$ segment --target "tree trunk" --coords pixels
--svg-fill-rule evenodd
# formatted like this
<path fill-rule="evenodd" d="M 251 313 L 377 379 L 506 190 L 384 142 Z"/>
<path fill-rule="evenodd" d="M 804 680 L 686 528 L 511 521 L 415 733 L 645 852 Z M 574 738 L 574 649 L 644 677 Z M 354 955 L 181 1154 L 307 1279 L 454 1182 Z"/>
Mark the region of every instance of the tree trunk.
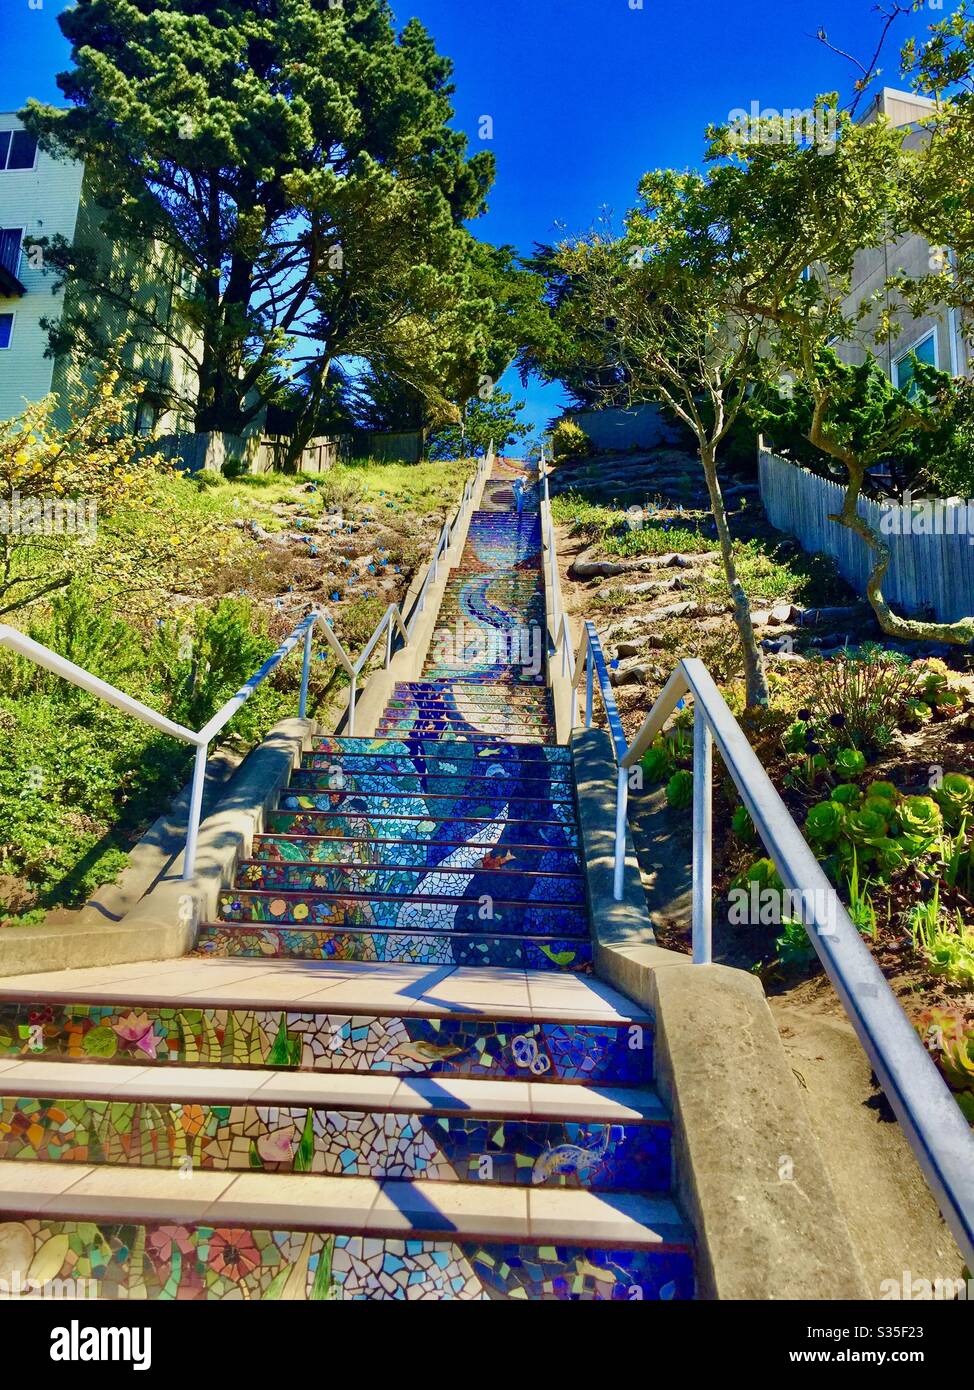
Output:
<path fill-rule="evenodd" d="M 770 703 L 763 657 L 756 640 L 751 617 L 750 603 L 737 575 L 733 554 L 732 541 L 717 472 L 715 451 L 709 446 L 700 444 L 700 457 L 706 480 L 717 531 L 722 563 L 728 590 L 734 606 L 734 620 L 738 629 L 745 668 L 747 708 L 765 707 Z"/>
<path fill-rule="evenodd" d="M 298 471 L 302 454 L 313 436 L 329 373 L 330 359 L 325 362 L 308 393 L 306 404 L 297 421 L 288 443 L 284 461 L 283 472 Z"/>
<path fill-rule="evenodd" d="M 866 584 L 866 595 L 883 633 L 895 638 L 913 641 L 938 641 L 954 645 L 965 645 L 974 641 L 974 616 L 950 623 L 909 619 L 893 613 L 882 591 L 882 584 L 891 561 L 891 548 L 857 510 L 864 469 L 849 467 L 850 479 L 844 495 L 842 510 L 828 518 L 856 533 L 874 554 L 875 559 Z"/>

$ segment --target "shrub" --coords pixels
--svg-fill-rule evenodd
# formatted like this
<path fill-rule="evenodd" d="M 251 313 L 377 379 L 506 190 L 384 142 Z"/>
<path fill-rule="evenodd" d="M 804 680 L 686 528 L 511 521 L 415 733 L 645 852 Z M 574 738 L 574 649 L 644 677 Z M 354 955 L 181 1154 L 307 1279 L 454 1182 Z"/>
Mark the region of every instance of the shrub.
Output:
<path fill-rule="evenodd" d="M 562 420 L 556 425 L 552 434 L 552 450 L 555 458 L 567 458 L 581 456 L 591 451 L 591 442 L 589 438 L 577 423 L 569 417 Z"/>

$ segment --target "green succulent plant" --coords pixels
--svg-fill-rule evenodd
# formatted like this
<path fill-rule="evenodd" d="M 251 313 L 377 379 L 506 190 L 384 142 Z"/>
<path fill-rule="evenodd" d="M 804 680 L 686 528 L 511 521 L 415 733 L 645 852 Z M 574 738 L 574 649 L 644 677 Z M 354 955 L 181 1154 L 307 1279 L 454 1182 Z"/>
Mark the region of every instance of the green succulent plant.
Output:
<path fill-rule="evenodd" d="M 900 798 L 900 793 L 894 784 L 889 781 L 875 780 L 866 787 L 866 794 L 867 798 L 878 797 L 895 804 Z"/>
<path fill-rule="evenodd" d="M 657 783 L 668 778 L 672 772 L 672 762 L 666 749 L 655 745 L 649 748 L 640 761 L 640 765 L 647 781 L 651 784 Z"/>
<path fill-rule="evenodd" d="M 856 749 L 847 748 L 841 750 L 835 757 L 834 764 L 836 772 L 846 778 L 853 778 L 859 776 L 865 771 L 866 759 L 863 753 Z"/>
<path fill-rule="evenodd" d="M 940 835 L 942 828 L 942 814 L 936 802 L 930 796 L 910 796 L 903 798 L 896 809 L 896 813 L 899 824 L 905 835 L 913 837 L 914 843 L 921 842 L 926 847 L 934 839 Z"/>
<path fill-rule="evenodd" d="M 858 805 L 863 797 L 860 789 L 852 783 L 842 783 L 833 788 L 831 795 L 831 800 L 848 807 Z"/>
<path fill-rule="evenodd" d="M 878 812 L 864 808 L 848 812 L 845 822 L 845 830 L 851 840 L 857 845 L 875 846 L 879 842 L 886 839 L 888 831 L 888 822 Z"/>
<path fill-rule="evenodd" d="M 930 793 L 941 809 L 944 819 L 948 826 L 955 827 L 969 814 L 974 806 L 974 779 L 962 773 L 946 773 L 940 785 Z"/>
<path fill-rule="evenodd" d="M 687 770 L 679 770 L 668 780 L 666 788 L 666 795 L 669 805 L 675 809 L 680 810 L 689 808 L 693 801 L 693 773 Z"/>
<path fill-rule="evenodd" d="M 789 753 L 796 754 L 805 752 L 810 726 L 806 721 L 798 720 L 789 726 L 783 736 L 784 749 Z"/>
<path fill-rule="evenodd" d="M 929 722 L 932 717 L 932 708 L 928 703 L 914 699 L 906 701 L 904 708 L 906 722 L 911 725 L 918 726 Z"/>
<path fill-rule="evenodd" d="M 842 805 L 832 800 L 828 800 L 817 804 L 810 809 L 805 824 L 805 832 L 808 839 L 817 845 L 823 846 L 833 844 L 841 833 L 846 812 Z"/>
<path fill-rule="evenodd" d="M 745 806 L 739 804 L 734 813 L 732 819 L 732 829 L 737 836 L 747 842 L 753 842 L 756 838 L 756 832 L 750 816 Z"/>
<path fill-rule="evenodd" d="M 731 888 L 747 888 L 752 883 L 756 883 L 760 890 L 771 889 L 782 891 L 783 883 L 772 860 L 768 858 L 760 858 L 739 874 L 732 882 Z"/>
<path fill-rule="evenodd" d="M 888 876 L 899 872 L 909 864 L 911 857 L 902 841 L 895 838 L 886 838 L 875 845 L 878 866 L 882 876 Z"/>
<path fill-rule="evenodd" d="M 775 946 L 780 964 L 787 968 L 796 968 L 804 966 L 815 957 L 816 952 L 805 926 L 801 921 L 790 920 L 783 923 L 783 933 L 776 939 Z"/>
<path fill-rule="evenodd" d="M 895 815 L 895 807 L 893 801 L 876 795 L 868 795 L 859 809 L 870 811 L 881 816 L 888 822 L 892 821 Z"/>

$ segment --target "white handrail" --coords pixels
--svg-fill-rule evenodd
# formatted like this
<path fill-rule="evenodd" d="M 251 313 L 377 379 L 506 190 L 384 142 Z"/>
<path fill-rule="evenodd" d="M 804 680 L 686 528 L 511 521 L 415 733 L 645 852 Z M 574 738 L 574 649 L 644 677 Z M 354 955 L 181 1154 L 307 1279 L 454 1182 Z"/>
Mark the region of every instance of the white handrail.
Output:
<path fill-rule="evenodd" d="M 496 451 L 491 443 L 472 480 L 468 478 L 455 517 L 444 525 L 409 619 L 405 619 L 399 604 L 389 604 L 357 661 L 353 662 L 332 627 L 332 619 L 320 608 L 307 615 L 254 675 L 218 710 L 201 730 L 195 732 L 175 722 L 9 626 L 0 624 L 0 644 L 158 731 L 188 743 L 196 749 L 191 789 L 182 879 L 189 881 L 194 878 L 205 776 L 211 741 L 221 732 L 252 694 L 303 639 L 303 658 L 298 717 L 306 718 L 311 661 L 315 630 L 318 626 L 338 663 L 349 677 L 350 685 L 347 710 L 348 734 L 354 737 L 357 682 L 383 633 L 387 634 L 385 661 L 387 668 L 393 656 L 396 629 L 406 646 L 410 643 L 415 622 L 424 607 L 428 588 L 438 575 L 439 562 L 470 509 L 477 483 L 493 466 Z"/>

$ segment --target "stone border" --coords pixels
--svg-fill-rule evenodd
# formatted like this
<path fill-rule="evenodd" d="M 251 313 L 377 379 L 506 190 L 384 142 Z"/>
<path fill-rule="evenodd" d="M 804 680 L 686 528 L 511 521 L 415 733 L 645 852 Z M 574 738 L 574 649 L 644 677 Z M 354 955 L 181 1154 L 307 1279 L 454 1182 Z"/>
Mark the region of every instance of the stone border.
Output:
<path fill-rule="evenodd" d="M 694 966 L 687 956 L 657 946 L 645 901 L 634 847 L 628 832 L 623 902 L 616 903 L 612 894 L 616 768 L 608 733 L 595 729 L 574 731 L 571 741 L 598 976 L 650 1011 L 656 1022 L 656 1087 L 673 1117 L 676 1194 L 695 1232 L 698 1291 L 703 1298 L 745 1300 L 866 1300 L 871 1296 L 760 982 L 744 972 L 718 965 Z"/>

